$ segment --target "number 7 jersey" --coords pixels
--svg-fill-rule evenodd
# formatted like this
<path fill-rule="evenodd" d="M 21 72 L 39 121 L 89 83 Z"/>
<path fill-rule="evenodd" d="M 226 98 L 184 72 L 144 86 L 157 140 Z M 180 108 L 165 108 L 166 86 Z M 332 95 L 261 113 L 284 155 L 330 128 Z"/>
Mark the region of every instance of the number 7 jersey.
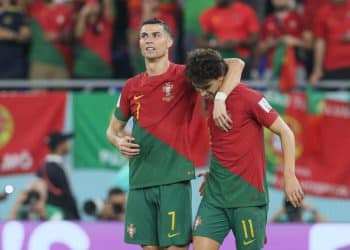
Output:
<path fill-rule="evenodd" d="M 193 161 L 195 157 L 205 158 L 208 150 L 208 136 L 205 121 L 200 112 L 196 111 L 200 100 L 197 94 L 191 85 L 186 79 L 183 65 L 170 64 L 168 70 L 163 74 L 155 76 L 149 76 L 145 72 L 129 79 L 126 83 L 119 98 L 115 112 L 115 117 L 122 121 L 127 121 L 130 117 L 134 117 L 132 134 L 135 139 L 135 143 L 140 144 L 140 154 L 130 160 L 130 188 L 133 189 L 174 183 L 189 180 L 195 177 L 194 165 Z"/>

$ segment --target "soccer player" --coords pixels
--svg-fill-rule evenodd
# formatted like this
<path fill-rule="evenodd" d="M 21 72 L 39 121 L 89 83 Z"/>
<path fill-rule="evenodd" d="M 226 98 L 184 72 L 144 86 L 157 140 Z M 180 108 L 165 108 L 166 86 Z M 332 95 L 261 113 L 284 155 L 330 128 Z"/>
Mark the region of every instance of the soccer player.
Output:
<path fill-rule="evenodd" d="M 127 243 L 142 245 L 144 250 L 168 249 L 173 250 L 188 249 L 188 245 L 191 240 L 191 191 L 190 180 L 195 177 L 194 165 L 191 159 L 192 150 L 190 146 L 191 138 L 190 130 L 192 121 L 198 120 L 198 112 L 193 112 L 197 98 L 197 93 L 185 77 L 184 66 L 171 63 L 168 58 L 169 50 L 173 43 L 168 25 L 158 19 L 150 19 L 142 24 L 140 32 L 140 48 L 145 59 L 146 71 L 128 80 L 124 87 L 116 107 L 115 114 L 112 118 L 107 133 L 108 140 L 120 150 L 123 155 L 130 158 L 130 189 L 127 203 L 125 237 Z M 223 130 L 228 130 L 230 126 L 224 101 L 220 100 L 227 94 L 239 83 L 244 64 L 239 59 L 230 61 L 230 74 L 223 86 L 216 102 L 219 114 L 217 122 Z M 127 135 L 124 131 L 125 124 L 130 117 L 134 117 L 132 136 Z"/>
<path fill-rule="evenodd" d="M 284 163 L 284 187 L 287 198 L 295 207 L 300 207 L 303 197 L 303 192 L 295 175 L 294 166 L 294 134 L 273 109 L 262 95 L 243 84 L 239 84 L 226 99 L 227 110 L 232 120 L 232 129 L 228 132 L 222 132 L 215 126 L 212 117 L 208 117 L 208 125 L 211 136 L 211 145 L 212 153 L 210 169 L 204 189 L 204 195 L 199 208 L 195 222 L 193 234 L 195 250 L 217 250 L 230 230 L 234 232 L 236 239 L 237 250 L 260 250 L 264 244 L 268 205 L 268 193 L 265 176 L 265 160 L 263 134 L 263 126 L 267 128 L 280 137 L 282 144 Z M 186 74 L 196 88 L 206 99 L 206 109 L 210 114 L 213 109 L 213 98 L 222 84 L 227 71 L 227 65 L 218 52 L 211 49 L 198 49 L 189 54 L 186 66 Z"/>

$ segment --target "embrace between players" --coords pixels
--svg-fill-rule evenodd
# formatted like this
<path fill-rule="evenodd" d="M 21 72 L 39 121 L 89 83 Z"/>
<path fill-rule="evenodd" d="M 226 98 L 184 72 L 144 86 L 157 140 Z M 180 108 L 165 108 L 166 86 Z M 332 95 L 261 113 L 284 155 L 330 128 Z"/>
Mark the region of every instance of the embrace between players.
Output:
<path fill-rule="evenodd" d="M 264 126 L 280 137 L 282 146 L 284 163 L 284 189 L 287 199 L 296 207 L 300 206 L 303 198 L 303 193 L 294 171 L 295 157 L 295 145 L 293 133 L 261 94 L 239 82 L 245 64 L 239 59 L 224 59 L 213 49 L 198 49 L 189 53 L 186 65 L 177 65 L 169 62 L 169 50 L 173 43 L 168 26 L 162 20 L 152 19 L 144 22 L 140 30 L 140 48 L 145 60 L 147 71 L 127 80 L 119 99 L 107 132 L 107 138 L 122 154 L 130 159 L 130 189 L 128 197 L 125 226 L 125 242 L 141 245 L 144 250 L 186 250 L 193 240 L 194 250 L 217 250 L 230 230 L 235 234 L 237 250 L 260 250 L 264 245 L 268 206 L 268 193 L 265 175 L 265 159 L 263 135 Z M 189 132 L 195 117 L 202 115 L 194 108 L 199 94 L 204 97 L 211 142 L 210 172 L 203 174 L 204 180 L 200 191 L 203 197 L 192 228 L 191 189 L 190 180 L 195 178 L 194 164 L 191 158 L 191 146 L 194 139 Z M 132 117 L 134 117 L 132 135 L 124 131 L 126 123 Z"/>

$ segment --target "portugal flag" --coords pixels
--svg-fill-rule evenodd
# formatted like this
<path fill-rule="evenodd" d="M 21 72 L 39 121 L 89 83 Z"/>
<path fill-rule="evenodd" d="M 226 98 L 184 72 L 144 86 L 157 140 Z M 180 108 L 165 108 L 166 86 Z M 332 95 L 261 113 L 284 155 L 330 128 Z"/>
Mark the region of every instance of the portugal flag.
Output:
<path fill-rule="evenodd" d="M 284 94 L 275 92 L 267 93 L 266 95 L 271 104 L 280 114 L 294 132 L 296 144 L 295 156 L 296 162 L 296 174 L 305 193 L 325 197 L 341 198 L 350 199 L 350 154 L 348 153 L 350 146 L 350 94 L 346 92 L 329 93 L 325 92 L 319 92 L 309 89 L 306 93 L 302 92 L 295 92 Z M 279 137 L 266 130 L 265 138 L 267 169 L 269 183 L 276 188 L 283 189 L 283 171 L 282 150 Z"/>
<path fill-rule="evenodd" d="M 294 48 L 285 44 L 286 43 L 281 43 L 276 49 L 274 54 L 273 61 L 273 76 L 272 74 L 273 79 L 278 79 L 279 85 L 279 90 L 283 92 L 287 92 L 291 90 L 295 87 L 296 83 L 296 67 L 297 65 L 294 50 Z"/>
<path fill-rule="evenodd" d="M 32 173 L 36 171 L 39 164 L 47 152 L 47 148 L 45 143 L 45 139 L 48 134 L 56 130 L 62 130 L 64 122 L 65 107 L 66 101 L 66 92 L 56 93 L 42 93 L 0 93 L 0 175 L 11 174 L 15 174 Z"/>

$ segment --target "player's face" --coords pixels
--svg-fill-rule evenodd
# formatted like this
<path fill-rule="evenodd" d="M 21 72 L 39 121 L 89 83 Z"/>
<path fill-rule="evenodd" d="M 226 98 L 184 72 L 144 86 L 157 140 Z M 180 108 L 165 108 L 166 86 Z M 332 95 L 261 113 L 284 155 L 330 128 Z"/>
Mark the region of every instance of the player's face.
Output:
<path fill-rule="evenodd" d="M 224 77 L 218 77 L 220 78 L 210 80 L 208 83 L 206 88 L 196 88 L 198 92 L 199 92 L 202 97 L 209 99 L 213 99 L 221 86 L 223 81 Z"/>
<path fill-rule="evenodd" d="M 147 59 L 157 59 L 168 55 L 169 48 L 172 46 L 172 40 L 170 36 L 164 29 L 162 25 L 156 24 L 150 24 L 144 25 L 141 29 L 140 34 L 140 38 L 139 42 L 142 55 Z"/>

